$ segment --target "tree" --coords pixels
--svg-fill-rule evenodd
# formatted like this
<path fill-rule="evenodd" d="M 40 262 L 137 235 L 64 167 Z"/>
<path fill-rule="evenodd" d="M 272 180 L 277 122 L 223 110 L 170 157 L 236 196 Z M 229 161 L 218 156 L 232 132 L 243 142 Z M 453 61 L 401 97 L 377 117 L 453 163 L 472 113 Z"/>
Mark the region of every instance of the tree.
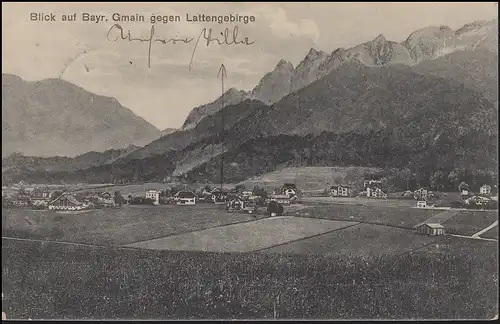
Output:
<path fill-rule="evenodd" d="M 437 171 L 432 174 L 429 180 L 431 188 L 435 190 L 439 191 L 445 187 L 446 186 L 446 182 L 445 175 L 442 171 Z"/>
<path fill-rule="evenodd" d="M 258 196 L 267 197 L 267 191 L 263 188 L 261 188 L 256 185 L 257 186 L 254 186 L 253 190 L 253 194 L 254 196 Z"/>
<path fill-rule="evenodd" d="M 120 191 L 115 191 L 114 193 L 114 197 L 115 203 L 119 205 L 120 207 L 123 204 L 124 200 L 123 196 L 122 196 Z"/>
<path fill-rule="evenodd" d="M 235 190 L 237 191 L 241 191 L 246 189 L 245 185 L 243 184 L 238 184 L 237 186 L 236 184 Z"/>
<path fill-rule="evenodd" d="M 453 186 L 454 187 L 458 186 L 460 183 L 460 181 L 463 181 L 464 177 L 464 173 L 462 169 L 456 168 L 455 167 L 448 175 L 448 180 Z"/>
<path fill-rule="evenodd" d="M 63 194 L 63 191 L 61 191 L 57 190 L 52 193 L 52 198 L 55 199 L 59 197 Z"/>
<path fill-rule="evenodd" d="M 469 189 L 469 185 L 465 182 L 463 181 L 459 184 L 458 189 L 461 192 L 465 190 L 468 191 Z"/>

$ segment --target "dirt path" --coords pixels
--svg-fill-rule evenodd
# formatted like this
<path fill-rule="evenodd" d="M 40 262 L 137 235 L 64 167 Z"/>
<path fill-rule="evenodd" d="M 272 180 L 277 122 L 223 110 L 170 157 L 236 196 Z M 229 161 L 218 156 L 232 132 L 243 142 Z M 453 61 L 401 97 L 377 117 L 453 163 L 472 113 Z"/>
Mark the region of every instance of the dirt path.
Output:
<path fill-rule="evenodd" d="M 497 240 L 495 239 L 482 238 L 478 236 L 477 237 L 471 236 L 467 236 L 452 234 L 445 234 L 447 235 L 455 237 L 471 239 L 487 241 L 497 242 Z"/>
<path fill-rule="evenodd" d="M 498 225 L 498 220 L 496 221 L 487 227 L 483 229 L 472 235 L 472 237 L 478 237 L 484 233 L 488 231 Z"/>

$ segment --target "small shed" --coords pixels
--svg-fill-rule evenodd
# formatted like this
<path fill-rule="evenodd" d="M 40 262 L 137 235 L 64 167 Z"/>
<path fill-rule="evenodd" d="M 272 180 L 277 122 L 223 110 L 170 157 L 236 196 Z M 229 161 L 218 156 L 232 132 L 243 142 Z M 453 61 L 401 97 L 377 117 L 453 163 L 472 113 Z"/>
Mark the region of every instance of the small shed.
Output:
<path fill-rule="evenodd" d="M 427 206 L 427 202 L 425 201 L 418 201 L 417 203 L 417 207 L 420 208 L 426 208 Z"/>
<path fill-rule="evenodd" d="M 445 230 L 444 226 L 438 223 L 421 223 L 416 226 L 416 230 L 418 234 L 433 235 L 443 235 L 445 234 Z"/>

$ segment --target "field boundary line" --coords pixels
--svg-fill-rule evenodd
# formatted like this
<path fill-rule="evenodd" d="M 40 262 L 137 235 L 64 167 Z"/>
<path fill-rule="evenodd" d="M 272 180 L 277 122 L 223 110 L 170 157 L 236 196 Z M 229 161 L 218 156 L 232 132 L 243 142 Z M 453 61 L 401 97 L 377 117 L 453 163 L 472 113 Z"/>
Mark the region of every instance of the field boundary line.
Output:
<path fill-rule="evenodd" d="M 103 245 L 84 243 L 80 243 L 61 241 L 47 240 L 33 239 L 29 239 L 12 237 L 2 236 L 2 239 L 14 241 L 36 242 L 39 243 L 48 243 L 64 245 L 79 246 L 93 248 L 115 249 L 132 250 L 140 250 L 139 248 L 123 246 L 115 245 Z"/>
<path fill-rule="evenodd" d="M 278 244 L 268 247 L 255 250 L 246 252 L 244 253 L 251 253 L 260 252 L 269 249 L 288 244 L 293 243 L 312 238 L 319 237 L 319 236 L 329 234 L 338 231 L 342 230 L 362 224 L 358 222 L 355 224 L 347 225 L 347 226 L 328 231 L 323 233 L 315 234 L 311 236 L 301 238 Z"/>
<path fill-rule="evenodd" d="M 484 233 L 488 231 L 498 225 L 498 220 L 496 220 L 496 221 L 485 228 L 472 235 L 472 237 L 478 237 Z"/>

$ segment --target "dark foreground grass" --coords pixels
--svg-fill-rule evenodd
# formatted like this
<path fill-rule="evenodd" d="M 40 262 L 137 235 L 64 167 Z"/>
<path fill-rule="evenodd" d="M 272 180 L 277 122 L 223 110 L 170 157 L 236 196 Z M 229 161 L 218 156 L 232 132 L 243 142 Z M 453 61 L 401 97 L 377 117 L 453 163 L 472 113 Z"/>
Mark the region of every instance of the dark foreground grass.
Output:
<path fill-rule="evenodd" d="M 7 296 L 2 306 L 8 318 L 106 319 L 243 318 L 314 318 L 349 319 L 376 318 L 394 319 L 427 318 L 492 318 L 497 312 L 497 289 L 496 244 L 480 253 L 468 254 L 452 248 L 445 254 L 422 253 L 401 255 L 395 258 L 386 257 L 314 256 L 292 256 L 273 254 L 220 254 L 197 252 L 183 252 L 76 247 L 62 244 L 16 241 L 2 239 L 2 277 L 3 293 Z"/>

